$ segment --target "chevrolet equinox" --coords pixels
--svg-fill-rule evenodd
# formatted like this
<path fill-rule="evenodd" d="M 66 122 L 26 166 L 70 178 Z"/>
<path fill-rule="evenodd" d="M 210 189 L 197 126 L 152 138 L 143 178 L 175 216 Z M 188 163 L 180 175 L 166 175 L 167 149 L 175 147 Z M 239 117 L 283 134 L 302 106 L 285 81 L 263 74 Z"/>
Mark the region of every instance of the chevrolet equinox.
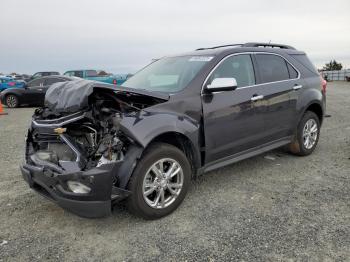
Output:
<path fill-rule="evenodd" d="M 264 43 L 248 43 L 197 49 L 188 53 L 158 59 L 138 72 L 120 86 L 116 86 L 85 80 L 78 80 L 53 84 L 46 93 L 44 107 L 36 109 L 26 139 L 25 161 L 21 166 L 22 175 L 31 188 L 50 199 L 65 209 L 83 217 L 99 217 L 109 215 L 114 204 L 124 199 L 131 212 L 146 219 L 155 219 L 168 215 L 176 209 L 184 199 L 192 178 L 204 173 L 282 146 L 288 147 L 291 153 L 301 156 L 310 155 L 316 147 L 325 110 L 325 99 L 326 85 L 304 52 L 287 45 Z"/>

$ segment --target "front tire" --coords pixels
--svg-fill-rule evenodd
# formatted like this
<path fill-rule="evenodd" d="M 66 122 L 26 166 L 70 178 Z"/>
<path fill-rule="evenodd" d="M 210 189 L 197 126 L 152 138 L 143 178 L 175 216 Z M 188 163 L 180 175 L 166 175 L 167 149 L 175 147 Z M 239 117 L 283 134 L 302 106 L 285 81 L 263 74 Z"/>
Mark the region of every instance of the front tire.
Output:
<path fill-rule="evenodd" d="M 19 106 L 19 101 L 17 97 L 17 96 L 10 94 L 11 95 L 7 95 L 5 100 L 7 107 L 11 108 L 15 108 Z"/>
<path fill-rule="evenodd" d="M 297 128 L 294 138 L 292 142 L 289 146 L 290 152 L 296 155 L 303 156 L 309 155 L 313 152 L 317 145 L 319 139 L 320 131 L 320 121 L 318 117 L 314 112 L 310 111 L 306 111 L 306 112 L 300 121 Z"/>
<path fill-rule="evenodd" d="M 128 200 L 128 207 L 131 213 L 146 219 L 157 219 L 172 213 L 182 202 L 188 190 L 191 178 L 191 167 L 187 158 L 183 152 L 176 147 L 169 144 L 161 143 L 155 143 L 148 148 L 137 165 L 129 182 L 128 188 L 132 193 Z"/>

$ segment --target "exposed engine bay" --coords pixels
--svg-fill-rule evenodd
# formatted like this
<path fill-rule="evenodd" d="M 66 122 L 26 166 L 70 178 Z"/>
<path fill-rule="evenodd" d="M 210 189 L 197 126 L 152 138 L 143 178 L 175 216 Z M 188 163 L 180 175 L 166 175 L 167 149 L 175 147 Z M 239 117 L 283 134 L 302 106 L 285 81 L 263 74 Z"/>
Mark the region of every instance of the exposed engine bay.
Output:
<path fill-rule="evenodd" d="M 74 103 L 64 104 L 67 109 L 57 106 L 62 98 L 62 94 L 70 95 L 62 91 L 54 98 L 58 101 L 53 100 L 51 94 L 51 103 L 45 107 L 36 109 L 33 116 L 32 127 L 29 131 L 28 135 L 27 156 L 27 161 L 36 165 L 42 166 L 57 173 L 64 173 L 82 171 L 112 163 L 118 162 L 123 160 L 130 146 L 135 144 L 136 142 L 121 131 L 121 122 L 125 115 L 136 115 L 142 110 L 148 107 L 164 101 L 164 99 L 123 91 L 117 91 L 109 88 L 93 89 L 92 85 L 93 91 L 88 95 L 87 100 L 78 107 L 79 111 L 73 113 L 69 108 Z M 78 95 L 76 91 L 73 95 Z"/>

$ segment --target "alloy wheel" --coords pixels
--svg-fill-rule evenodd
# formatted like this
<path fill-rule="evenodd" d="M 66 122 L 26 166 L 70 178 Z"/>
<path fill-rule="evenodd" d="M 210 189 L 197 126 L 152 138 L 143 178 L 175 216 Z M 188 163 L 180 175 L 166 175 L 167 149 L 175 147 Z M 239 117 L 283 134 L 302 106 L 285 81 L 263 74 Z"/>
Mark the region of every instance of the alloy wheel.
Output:
<path fill-rule="evenodd" d="M 11 108 L 13 108 L 17 107 L 18 103 L 18 101 L 16 97 L 12 95 L 10 95 L 6 97 L 6 105 Z"/>
<path fill-rule="evenodd" d="M 313 119 L 309 119 L 305 124 L 303 130 L 303 142 L 306 149 L 310 149 L 316 144 L 318 133 L 318 127 L 316 121 Z"/>
<path fill-rule="evenodd" d="M 175 160 L 170 158 L 165 158 L 159 160 L 152 165 L 147 172 L 144 178 L 143 183 L 142 191 L 145 202 L 151 207 L 156 209 L 160 209 L 165 208 L 171 205 L 179 195 L 182 189 L 184 180 L 184 176 L 182 168 L 179 163 Z"/>

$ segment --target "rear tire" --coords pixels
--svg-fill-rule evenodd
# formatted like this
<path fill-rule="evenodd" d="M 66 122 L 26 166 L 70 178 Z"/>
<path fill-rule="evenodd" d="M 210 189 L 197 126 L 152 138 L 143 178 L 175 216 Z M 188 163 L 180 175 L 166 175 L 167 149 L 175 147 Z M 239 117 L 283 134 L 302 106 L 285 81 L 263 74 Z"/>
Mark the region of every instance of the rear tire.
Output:
<path fill-rule="evenodd" d="M 16 95 L 8 94 L 10 95 L 7 95 L 5 99 L 6 105 L 7 107 L 11 108 L 15 108 L 19 106 L 19 101 Z"/>
<path fill-rule="evenodd" d="M 310 111 L 306 111 L 299 123 L 294 136 L 293 140 L 289 146 L 289 151 L 295 155 L 304 156 L 309 155 L 313 152 L 317 145 L 319 139 L 320 131 L 320 121 L 318 117 L 314 112 Z"/>
<path fill-rule="evenodd" d="M 155 143 L 148 148 L 137 165 L 129 182 L 128 187 L 132 194 L 127 201 L 128 208 L 131 213 L 146 219 L 157 219 L 165 216 L 173 212 L 181 203 L 185 197 L 189 187 L 191 178 L 191 167 L 187 158 L 183 152 L 176 147 L 169 144 L 161 143 Z"/>

